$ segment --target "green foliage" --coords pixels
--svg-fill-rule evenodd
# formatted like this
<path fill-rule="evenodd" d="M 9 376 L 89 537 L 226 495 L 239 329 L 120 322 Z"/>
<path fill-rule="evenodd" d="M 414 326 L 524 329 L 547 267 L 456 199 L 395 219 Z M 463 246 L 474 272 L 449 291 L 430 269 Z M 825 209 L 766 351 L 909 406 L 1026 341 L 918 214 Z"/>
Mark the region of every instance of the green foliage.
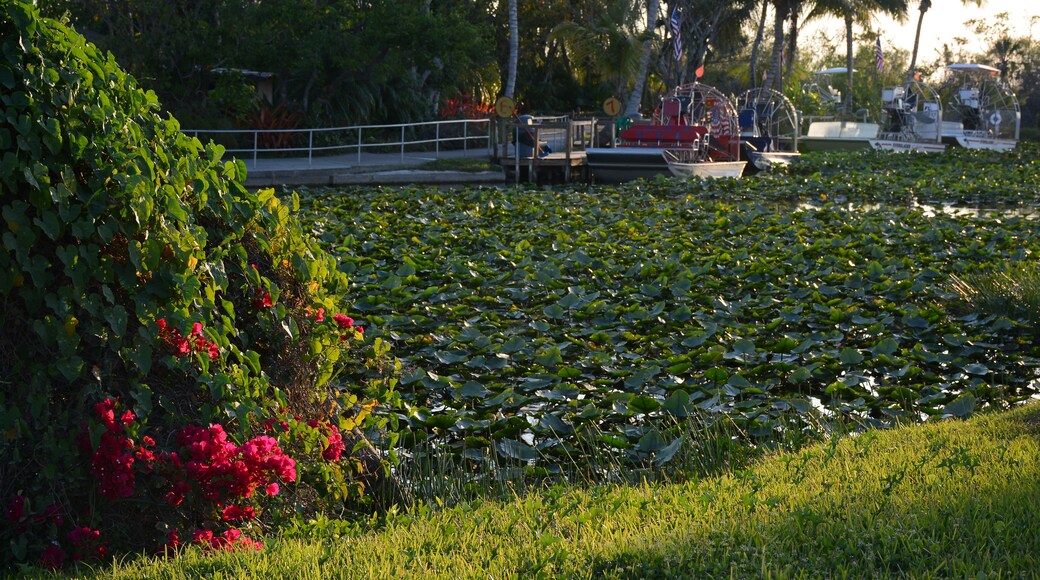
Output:
<path fill-rule="evenodd" d="M 129 0 L 120 4 L 76 2 L 69 12 L 79 30 L 88 30 L 101 49 L 111 51 L 127 70 L 158 94 L 164 106 L 189 128 L 211 129 L 223 115 L 240 116 L 239 95 L 229 95 L 225 88 L 227 77 L 209 72 L 218 67 L 272 72 L 275 85 L 275 105 L 298 111 L 310 126 L 336 126 L 429 120 L 434 118 L 440 98 L 464 93 L 477 94 L 488 100 L 497 71 L 493 62 L 492 40 L 486 13 L 478 6 L 439 2 L 384 0 L 360 3 L 343 0 L 304 4 L 290 0 L 255 2 L 221 0 L 185 5 L 147 0 Z M 236 104 L 228 111 L 229 100 Z"/>
<path fill-rule="evenodd" d="M 7 1 L 0 12 L 0 100 L 5 121 L 0 128 L 0 292 L 4 302 L 0 314 L 0 435 L 0 498 L 25 497 L 35 509 L 57 502 L 67 525 L 99 527 L 113 547 L 155 547 L 156 528 L 141 508 L 127 509 L 133 499 L 109 501 L 97 498 L 87 460 L 101 432 L 80 441 L 95 403 L 114 396 L 139 419 L 134 428 L 169 446 L 174 429 L 190 424 L 223 424 L 241 442 L 256 434 L 259 424 L 279 407 L 307 419 L 343 420 L 356 441 L 362 430 L 345 418 L 359 412 L 358 386 L 344 382 L 344 369 L 361 382 L 369 372 L 376 376 L 364 396 L 387 401 L 393 386 L 385 349 L 373 354 L 358 330 L 345 330 L 331 318 L 340 309 L 349 282 L 331 257 L 306 236 L 293 216 L 295 201 L 284 205 L 270 190 L 251 194 L 240 184 L 245 172 L 242 162 L 223 162 L 221 147 L 183 136 L 176 120 L 163 116 L 154 93 L 143 91 L 112 59 L 59 22 L 40 18 L 31 2 Z M 9 552 L 9 529 L 3 529 L 0 561 L 35 557 Z M 44 544 L 63 530 L 36 530 Z M 351 467 L 339 476 L 347 482 L 358 473 Z M 328 503 L 320 496 L 310 507 Z"/>
<path fill-rule="evenodd" d="M 354 282 L 356 308 L 372 335 L 391 341 L 403 364 L 402 397 L 408 406 L 400 418 L 410 426 L 401 443 L 448 450 L 480 467 L 495 461 L 556 469 L 562 464 L 646 467 L 681 434 L 673 419 L 699 413 L 736 424 L 752 442 L 812 427 L 816 410 L 833 418 L 854 416 L 877 426 L 929 416 L 963 415 L 988 406 L 1002 407 L 1035 394 L 1036 347 L 1019 313 L 963 313 L 949 292 L 952 277 L 1004 263 L 1024 263 L 1038 250 L 1034 219 L 1026 215 L 1040 192 L 1035 150 L 1028 147 L 1010 153 L 952 152 L 947 156 L 866 153 L 840 156 L 807 156 L 787 173 L 742 180 L 661 180 L 619 186 L 560 190 L 408 188 L 304 191 L 305 219 L 337 255 Z M 953 204 L 990 205 L 990 211 L 951 208 Z M 809 425 L 786 424 L 791 415 Z"/>

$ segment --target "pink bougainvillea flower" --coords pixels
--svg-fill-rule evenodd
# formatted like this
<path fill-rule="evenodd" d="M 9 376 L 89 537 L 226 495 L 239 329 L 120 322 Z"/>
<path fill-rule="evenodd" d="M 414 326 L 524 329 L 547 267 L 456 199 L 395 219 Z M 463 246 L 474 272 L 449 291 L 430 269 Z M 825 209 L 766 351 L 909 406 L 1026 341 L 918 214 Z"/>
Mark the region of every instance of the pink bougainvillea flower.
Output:
<path fill-rule="evenodd" d="M 266 486 L 266 492 L 268 496 L 276 496 L 280 492 L 280 488 L 278 483 L 271 483 Z"/>
<path fill-rule="evenodd" d="M 203 328 L 202 323 L 196 321 L 193 325 L 191 333 L 192 336 L 201 336 Z"/>
<path fill-rule="evenodd" d="M 342 314 L 335 314 L 332 319 L 337 323 L 339 327 L 344 328 L 351 328 L 355 322 L 352 318 Z"/>
<path fill-rule="evenodd" d="M 316 322 L 323 322 L 325 319 L 325 309 L 323 308 L 318 308 L 317 313 L 316 311 L 315 318 Z"/>
<path fill-rule="evenodd" d="M 130 426 L 134 421 L 136 417 L 132 411 L 127 410 L 121 415 L 120 419 L 124 426 Z"/>

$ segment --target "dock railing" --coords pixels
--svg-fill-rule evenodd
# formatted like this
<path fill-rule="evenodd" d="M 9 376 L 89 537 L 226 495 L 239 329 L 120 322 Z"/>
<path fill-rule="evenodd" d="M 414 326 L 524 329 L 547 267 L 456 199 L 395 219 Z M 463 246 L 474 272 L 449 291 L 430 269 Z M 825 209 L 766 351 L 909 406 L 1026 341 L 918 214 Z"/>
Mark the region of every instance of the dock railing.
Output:
<path fill-rule="evenodd" d="M 328 128 L 318 128 L 223 130 L 185 129 L 181 132 L 200 139 L 211 140 L 224 146 L 227 153 L 243 158 L 251 157 L 254 163 L 260 157 L 305 157 L 310 161 L 316 156 L 355 154 L 360 164 L 362 153 L 390 153 L 399 152 L 403 160 L 406 152 L 423 151 L 438 154 L 443 150 L 458 150 L 485 149 L 491 156 L 494 143 L 491 137 L 491 119 L 449 120 L 404 124 L 362 125 Z"/>

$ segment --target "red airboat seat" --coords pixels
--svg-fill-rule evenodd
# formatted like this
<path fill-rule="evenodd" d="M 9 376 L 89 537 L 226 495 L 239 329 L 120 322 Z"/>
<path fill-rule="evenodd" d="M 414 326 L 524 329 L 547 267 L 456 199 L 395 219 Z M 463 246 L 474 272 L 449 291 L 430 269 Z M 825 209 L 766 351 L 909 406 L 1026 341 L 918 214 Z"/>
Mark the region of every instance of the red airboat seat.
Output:
<path fill-rule="evenodd" d="M 633 125 L 621 131 L 620 136 L 623 143 L 628 145 L 662 147 L 687 147 L 694 143 L 700 143 L 708 133 L 707 128 L 700 126 L 672 125 Z"/>

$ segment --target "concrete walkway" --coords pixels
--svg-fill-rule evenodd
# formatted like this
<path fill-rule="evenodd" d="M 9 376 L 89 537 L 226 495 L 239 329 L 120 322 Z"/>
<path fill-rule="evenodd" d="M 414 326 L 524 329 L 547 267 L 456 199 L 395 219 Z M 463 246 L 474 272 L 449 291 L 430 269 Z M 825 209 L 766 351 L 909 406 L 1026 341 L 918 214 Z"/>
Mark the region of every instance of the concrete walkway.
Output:
<path fill-rule="evenodd" d="M 490 183 L 504 183 L 505 177 L 501 170 L 485 172 L 435 171 L 421 169 L 421 165 L 438 158 L 466 158 L 489 159 L 488 151 L 483 148 L 465 150 L 392 153 L 370 153 L 354 154 L 301 158 L 244 159 L 247 170 L 246 187 L 296 186 L 304 185 L 317 186 L 336 186 L 366 184 L 377 185 L 396 185 L 413 183 L 434 184 Z"/>

